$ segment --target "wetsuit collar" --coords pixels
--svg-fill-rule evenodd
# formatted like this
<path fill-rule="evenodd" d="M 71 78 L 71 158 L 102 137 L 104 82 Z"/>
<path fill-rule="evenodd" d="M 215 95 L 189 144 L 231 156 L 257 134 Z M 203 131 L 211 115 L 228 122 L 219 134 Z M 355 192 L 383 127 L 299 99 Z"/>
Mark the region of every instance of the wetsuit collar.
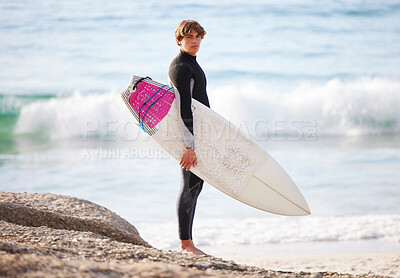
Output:
<path fill-rule="evenodd" d="M 196 61 L 196 56 L 193 56 L 185 52 L 181 49 L 180 50 L 181 55 L 182 55 L 189 58 L 190 59 L 194 59 L 192 60 Z"/>

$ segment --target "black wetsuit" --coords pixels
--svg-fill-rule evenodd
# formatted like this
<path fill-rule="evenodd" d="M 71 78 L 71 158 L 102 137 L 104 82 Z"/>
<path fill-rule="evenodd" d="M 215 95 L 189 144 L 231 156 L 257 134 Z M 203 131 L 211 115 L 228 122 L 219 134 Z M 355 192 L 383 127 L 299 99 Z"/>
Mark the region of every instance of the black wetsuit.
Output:
<path fill-rule="evenodd" d="M 169 69 L 169 82 L 171 86 L 175 87 L 176 98 L 181 117 L 180 124 L 182 131 L 186 148 L 195 148 L 193 129 L 192 98 L 193 98 L 209 107 L 209 102 L 206 91 L 206 78 L 203 71 L 197 62 L 195 56 L 192 56 L 181 50 L 177 56 L 171 63 Z M 177 210 L 179 226 L 179 236 L 181 240 L 192 239 L 192 229 L 193 221 L 197 199 L 202 189 L 204 181 L 189 171 L 181 168 L 181 187 L 177 202 Z"/>

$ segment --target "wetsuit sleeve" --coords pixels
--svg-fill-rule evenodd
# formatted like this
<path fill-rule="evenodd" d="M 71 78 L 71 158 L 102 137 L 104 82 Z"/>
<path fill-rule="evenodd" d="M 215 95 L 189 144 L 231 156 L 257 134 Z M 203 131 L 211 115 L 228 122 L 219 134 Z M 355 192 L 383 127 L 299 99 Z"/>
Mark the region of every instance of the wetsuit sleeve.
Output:
<path fill-rule="evenodd" d="M 177 65 L 179 66 L 174 66 L 169 69 L 169 78 L 172 86 L 174 86 L 177 103 L 181 118 L 180 124 L 183 134 L 185 146 L 188 148 L 194 148 L 193 123 L 193 116 L 191 108 L 192 104 L 191 83 L 192 82 L 191 78 L 192 76 L 190 68 L 184 65 Z"/>

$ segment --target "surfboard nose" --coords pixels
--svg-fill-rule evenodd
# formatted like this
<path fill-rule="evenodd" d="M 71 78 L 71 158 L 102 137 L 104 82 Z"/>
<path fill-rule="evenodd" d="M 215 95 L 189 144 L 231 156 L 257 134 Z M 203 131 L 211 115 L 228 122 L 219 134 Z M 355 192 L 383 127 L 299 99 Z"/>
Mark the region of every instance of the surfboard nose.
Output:
<path fill-rule="evenodd" d="M 256 177 L 255 177 L 248 185 L 245 190 L 242 191 L 239 199 L 243 202 L 261 210 L 272 213 L 281 215 L 290 216 L 305 216 L 311 214 L 309 207 L 306 201 L 302 198 L 304 202 L 298 202 L 299 196 L 296 202 L 292 200 L 287 196 L 283 195 L 282 193 L 275 189 L 264 181 Z"/>
<path fill-rule="evenodd" d="M 292 179 L 272 156 L 268 155 L 268 159 L 264 162 L 254 171 L 252 180 L 244 192 L 242 192 L 241 198 L 252 200 L 253 206 L 265 211 L 282 215 L 299 216 L 310 215 L 311 213 L 310 209 L 304 197 Z"/>

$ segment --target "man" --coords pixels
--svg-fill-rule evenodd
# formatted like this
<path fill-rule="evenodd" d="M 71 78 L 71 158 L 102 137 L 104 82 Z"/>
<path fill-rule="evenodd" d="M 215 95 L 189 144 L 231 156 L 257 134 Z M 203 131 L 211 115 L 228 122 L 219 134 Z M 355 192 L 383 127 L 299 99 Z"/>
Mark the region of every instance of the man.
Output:
<path fill-rule="evenodd" d="M 192 228 L 197 199 L 202 189 L 204 181 L 189 171 L 191 167 L 196 167 L 197 161 L 193 129 L 192 98 L 193 98 L 209 107 L 209 103 L 206 91 L 206 79 L 205 74 L 196 60 L 196 55 L 199 50 L 201 42 L 206 33 L 202 26 L 197 21 L 191 20 L 184 20 L 178 24 L 175 33 L 175 37 L 177 44 L 180 48 L 180 52 L 171 63 L 169 69 L 169 84 L 175 88 L 176 99 L 180 115 L 180 124 L 182 131 L 186 148 L 179 163 L 181 167 L 181 187 L 177 202 L 177 210 L 179 226 L 179 232 L 180 242 L 178 251 L 202 255 L 207 255 L 193 245 Z"/>

